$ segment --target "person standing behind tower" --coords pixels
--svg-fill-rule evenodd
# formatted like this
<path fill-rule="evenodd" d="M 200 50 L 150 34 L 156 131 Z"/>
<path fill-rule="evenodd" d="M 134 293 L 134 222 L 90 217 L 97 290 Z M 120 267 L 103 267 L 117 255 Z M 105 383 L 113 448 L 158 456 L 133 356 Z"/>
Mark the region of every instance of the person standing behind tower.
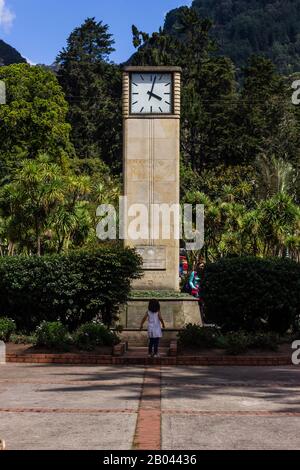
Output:
<path fill-rule="evenodd" d="M 148 319 L 148 327 L 149 349 L 149 357 L 159 357 L 158 351 L 160 339 L 162 338 L 162 326 L 165 330 L 165 324 L 160 311 L 160 303 L 154 299 L 149 302 L 148 311 L 142 320 L 140 329 L 142 330 L 144 324 Z"/>

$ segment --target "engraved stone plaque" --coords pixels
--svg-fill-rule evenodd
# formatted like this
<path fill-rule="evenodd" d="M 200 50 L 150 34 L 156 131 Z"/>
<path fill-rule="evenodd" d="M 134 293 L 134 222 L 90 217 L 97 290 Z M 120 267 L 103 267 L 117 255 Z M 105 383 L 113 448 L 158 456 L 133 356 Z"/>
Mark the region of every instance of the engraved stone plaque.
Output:
<path fill-rule="evenodd" d="M 142 258 L 143 260 L 143 270 L 166 270 L 166 247 L 160 246 L 139 246 L 136 248 L 138 253 Z"/>

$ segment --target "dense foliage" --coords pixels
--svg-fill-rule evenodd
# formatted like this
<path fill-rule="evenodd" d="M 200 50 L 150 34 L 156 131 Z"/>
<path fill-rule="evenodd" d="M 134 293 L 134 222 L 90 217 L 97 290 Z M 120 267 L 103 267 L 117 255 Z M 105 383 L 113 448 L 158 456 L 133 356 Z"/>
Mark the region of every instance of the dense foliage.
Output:
<path fill-rule="evenodd" d="M 77 330 L 74 335 L 74 342 L 80 349 L 87 350 L 92 350 L 99 346 L 112 346 L 120 342 L 118 335 L 114 332 L 110 330 L 103 324 L 93 322 L 95 323 L 87 323 L 80 326 Z"/>
<path fill-rule="evenodd" d="M 37 257 L 5 257 L 0 260 L 0 312 L 15 320 L 18 328 L 30 332 L 44 320 L 52 322 L 60 321 L 71 329 L 75 329 L 80 325 L 97 318 L 106 324 L 111 323 L 118 310 L 119 306 L 125 302 L 130 292 L 130 282 L 140 274 L 140 259 L 132 250 L 106 247 L 94 252 L 73 252 L 68 255 Z"/>
<path fill-rule="evenodd" d="M 288 74 L 299 70 L 300 66 L 300 5 L 298 0 L 194 0 L 192 6 L 202 18 L 210 18 L 214 25 L 212 36 L 217 42 L 220 47 L 220 53 L 231 58 L 239 68 L 243 67 L 251 54 L 263 54 L 274 62 L 281 73 Z M 168 13 L 165 26 L 168 32 L 176 34 L 177 19 L 181 9 L 177 9 Z"/>
<path fill-rule="evenodd" d="M 277 74 L 273 64 L 263 57 L 250 56 L 243 73 L 243 87 L 239 88 L 236 78 L 236 70 L 230 58 L 215 56 L 215 48 L 210 36 L 212 25 L 208 20 L 201 19 L 193 8 L 183 7 L 178 13 L 176 25 L 177 36 L 172 35 L 165 29 L 149 35 L 133 27 L 133 40 L 138 52 L 131 58 L 131 64 L 156 65 L 177 65 L 183 68 L 182 98 L 181 151 L 184 165 L 190 166 L 193 172 L 201 173 L 205 170 L 221 165 L 253 165 L 258 156 L 266 155 L 269 160 L 273 155 L 299 166 L 299 114 L 292 104 L 290 87 L 292 82 L 287 83 L 284 78 Z"/>
<path fill-rule="evenodd" d="M 181 170 L 181 202 L 186 203 L 204 203 L 206 212 L 205 245 L 200 253 L 192 253 L 192 260 L 200 254 L 208 261 L 216 261 L 223 257 L 251 255 L 264 258 L 272 256 L 300 261 L 300 215 L 299 211 L 300 189 L 300 107 L 291 103 L 291 82 L 300 78 L 298 73 L 286 78 L 278 74 L 272 62 L 264 57 L 246 55 L 243 71 L 236 67 L 230 57 L 221 55 L 213 40 L 216 29 L 215 23 L 204 16 L 217 4 L 211 0 L 205 5 L 194 1 L 195 8 L 184 7 L 168 15 L 165 27 L 149 35 L 133 26 L 133 42 L 137 52 L 127 62 L 138 65 L 180 65 L 182 69 Z M 115 44 L 107 25 L 90 17 L 70 34 L 66 46 L 57 57 L 56 75 L 50 70 L 25 64 L 0 67 L 0 80 L 7 82 L 8 104 L 0 107 L 0 256 L 60 254 L 79 248 L 96 248 L 99 244 L 95 231 L 97 223 L 96 208 L 100 203 L 116 205 L 121 188 L 120 174 L 122 167 L 121 68 L 108 60 Z M 254 8 L 259 9 L 262 2 L 218 2 L 217 20 L 243 12 L 247 3 L 251 15 Z M 281 1 L 271 2 L 265 0 L 264 11 L 270 12 L 269 3 L 281 7 Z M 199 5 L 208 12 L 199 16 Z"/>
<path fill-rule="evenodd" d="M 11 319 L 5 317 L 1 317 L 3 318 L 0 318 L 0 341 L 9 342 L 10 338 L 14 334 L 16 330 L 16 326 L 15 322 Z"/>
<path fill-rule="evenodd" d="M 7 104 L 0 106 L 0 180 L 9 179 L 11 172 L 17 168 L 21 160 L 37 158 L 41 154 L 47 153 L 53 162 L 57 163 L 64 169 L 68 166 L 70 158 L 75 152 L 69 138 L 71 127 L 66 121 L 68 107 L 62 90 L 55 76 L 52 72 L 41 67 L 32 67 L 26 64 L 20 64 L 6 67 L 0 67 L 0 80 L 5 81 L 7 93 Z"/>
<path fill-rule="evenodd" d="M 35 342 L 37 346 L 49 348 L 59 348 L 63 347 L 67 344 L 69 339 L 68 335 L 68 331 L 65 325 L 58 321 L 56 322 L 50 322 L 44 321 L 35 329 Z"/>
<path fill-rule="evenodd" d="M 237 331 L 223 332 L 219 329 L 215 327 L 206 327 L 204 328 L 195 324 L 188 324 L 178 333 L 179 347 L 182 348 L 199 350 L 204 349 L 224 349 L 229 354 L 234 355 L 244 353 L 252 349 L 270 351 L 277 351 L 280 343 L 288 342 L 292 337 L 281 337 L 277 334 L 273 332 L 267 332 L 257 331 L 253 332 Z"/>
<path fill-rule="evenodd" d="M 290 257 L 299 262 L 300 244 L 299 232 L 300 226 L 300 210 L 289 195 L 280 192 L 271 197 L 251 200 L 249 196 L 254 188 L 246 182 L 233 186 L 227 181 L 220 192 L 220 197 L 212 199 L 202 192 L 192 191 L 187 192 L 184 198 L 184 202 L 195 205 L 196 204 L 204 204 L 205 221 L 204 246 L 200 254 L 208 261 L 214 261 L 226 257 L 250 255 L 264 257 Z"/>
<path fill-rule="evenodd" d="M 225 330 L 241 330 L 254 331 L 264 329 L 284 333 L 290 328 L 296 328 L 300 309 L 300 265 L 289 260 L 248 258 L 234 258 L 224 260 L 208 266 L 203 291 L 207 315 L 210 320 L 215 322 Z"/>
<path fill-rule="evenodd" d="M 107 25 L 101 22 L 97 23 L 94 18 L 88 18 L 81 27 L 75 29 L 68 38 L 67 46 L 58 56 L 57 60 L 59 81 L 64 90 L 69 106 L 68 120 L 72 126 L 72 140 L 79 158 L 86 159 L 100 158 L 115 170 L 120 170 L 120 164 L 122 160 L 121 135 L 122 122 L 121 117 L 121 72 L 118 66 L 111 64 L 108 60 L 110 54 L 114 51 L 113 47 L 114 41 Z"/>

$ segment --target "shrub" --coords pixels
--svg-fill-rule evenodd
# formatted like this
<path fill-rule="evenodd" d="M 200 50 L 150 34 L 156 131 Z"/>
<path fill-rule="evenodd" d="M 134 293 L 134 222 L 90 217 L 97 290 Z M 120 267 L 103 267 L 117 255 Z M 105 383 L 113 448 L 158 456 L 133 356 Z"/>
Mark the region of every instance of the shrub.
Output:
<path fill-rule="evenodd" d="M 266 260 L 255 258 L 234 258 L 232 259 L 225 259 L 219 262 L 208 266 L 206 272 L 206 276 L 203 287 L 203 293 L 205 301 L 207 318 L 221 327 L 223 331 L 237 331 L 241 330 L 252 331 L 262 330 L 264 328 L 268 331 L 273 331 L 283 334 L 290 328 L 295 327 L 297 315 L 300 310 L 300 264 L 284 259 L 270 259 Z"/>
<path fill-rule="evenodd" d="M 243 332 L 235 332 L 231 333 L 228 333 L 225 337 L 225 348 L 228 354 L 237 355 L 246 352 L 248 348 L 250 343 L 249 338 L 249 336 Z"/>
<path fill-rule="evenodd" d="M 72 331 L 82 324 L 98 318 L 106 324 L 110 324 L 117 313 L 120 306 L 126 302 L 130 292 L 131 280 L 140 276 L 141 259 L 134 250 L 119 248 L 114 246 L 91 252 L 81 251 L 72 252 L 67 255 L 59 255 L 40 257 L 9 257 L 0 259 L 0 311 L 6 311 L 9 316 L 16 321 L 18 329 L 29 332 L 35 329 L 43 320 L 50 321 L 60 321 Z"/>
<path fill-rule="evenodd" d="M 198 325 L 194 324 L 188 324 L 185 328 L 178 333 L 179 342 L 182 346 L 194 348 L 207 348 L 216 346 L 216 341 L 220 334 L 218 330 L 214 328 L 202 327 Z"/>
<path fill-rule="evenodd" d="M 36 339 L 36 345 L 45 347 L 50 348 L 64 348 L 66 344 L 67 344 L 69 340 L 67 328 L 60 322 L 51 322 L 43 321 L 40 326 L 36 329 L 35 333 Z"/>
<path fill-rule="evenodd" d="M 279 336 L 276 334 L 271 332 L 271 333 L 263 333 L 258 332 L 249 336 L 249 348 L 267 350 L 273 351 L 277 351 L 280 340 Z"/>
<path fill-rule="evenodd" d="M 32 344 L 36 344 L 36 339 L 35 335 L 31 334 L 32 335 L 27 335 L 20 333 L 21 334 L 17 333 L 18 334 L 12 334 L 10 341 L 15 344 L 27 344 L 25 345 Z"/>
<path fill-rule="evenodd" d="M 271 332 L 261 332 L 251 333 L 243 331 L 231 332 L 223 334 L 216 328 L 201 327 L 197 325 L 189 324 L 183 330 L 179 332 L 178 336 L 180 344 L 185 347 L 198 349 L 205 348 L 211 348 L 224 349 L 230 354 L 234 354 L 234 355 L 246 352 L 249 349 L 256 349 L 273 351 L 277 351 L 279 344 L 284 343 L 291 343 L 298 337 L 294 335 L 287 335 L 281 338 L 278 334 Z"/>
<path fill-rule="evenodd" d="M 91 350 L 98 346 L 112 346 L 119 343 L 120 341 L 116 333 L 109 330 L 105 325 L 98 323 L 87 323 L 79 327 L 74 336 L 75 343 L 79 348 L 87 350 Z"/>
<path fill-rule="evenodd" d="M 15 322 L 11 319 L 7 318 L 0 318 L 0 340 L 8 343 L 12 335 L 16 330 L 16 326 Z"/>

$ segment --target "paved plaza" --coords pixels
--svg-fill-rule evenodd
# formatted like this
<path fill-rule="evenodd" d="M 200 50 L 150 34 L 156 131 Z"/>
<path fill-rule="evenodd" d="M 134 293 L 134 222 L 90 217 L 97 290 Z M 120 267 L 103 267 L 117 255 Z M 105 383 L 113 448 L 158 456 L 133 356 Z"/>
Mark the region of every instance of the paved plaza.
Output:
<path fill-rule="evenodd" d="M 102 367 L 6 364 L 0 366 L 0 439 L 5 439 L 8 450 L 68 449 L 91 450 L 109 449 L 116 450 L 147 449 L 180 450 L 235 449 L 300 449 L 300 367 L 294 367 L 141 367 Z"/>

